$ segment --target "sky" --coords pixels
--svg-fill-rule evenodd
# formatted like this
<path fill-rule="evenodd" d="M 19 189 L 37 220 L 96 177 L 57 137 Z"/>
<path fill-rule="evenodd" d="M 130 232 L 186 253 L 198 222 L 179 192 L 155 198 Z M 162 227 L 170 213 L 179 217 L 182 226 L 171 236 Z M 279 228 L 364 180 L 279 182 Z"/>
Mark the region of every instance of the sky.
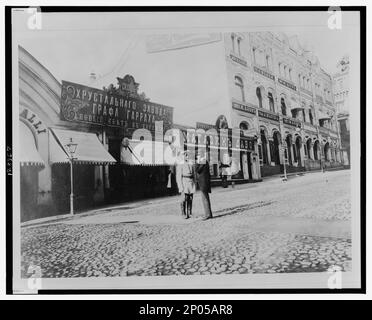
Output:
<path fill-rule="evenodd" d="M 132 74 L 140 84 L 139 91 L 144 91 L 151 101 L 175 107 L 174 122 L 195 126 L 196 121 L 214 123 L 218 115 L 224 113 L 227 103 L 227 81 L 224 67 L 222 42 L 184 49 L 155 53 L 147 53 L 145 43 L 146 37 L 151 34 L 225 32 L 233 30 L 251 31 L 283 31 L 289 35 L 298 35 L 300 42 L 313 50 L 318 57 L 323 68 L 331 74 L 335 72 L 337 63 L 343 55 L 357 53 L 355 38 L 359 18 L 351 13 L 343 13 L 342 30 L 330 30 L 327 25 L 328 13 L 295 13 L 276 12 L 252 13 L 156 13 L 86 13 L 52 13 L 42 14 L 42 28 L 38 30 L 30 30 L 27 26 L 31 15 L 26 12 L 15 15 L 13 29 L 15 42 L 22 46 L 52 73 L 58 81 L 66 80 L 98 88 L 117 83 L 116 77 L 122 77 L 126 74 Z M 89 76 L 92 71 L 97 75 L 97 81 L 92 81 Z"/>

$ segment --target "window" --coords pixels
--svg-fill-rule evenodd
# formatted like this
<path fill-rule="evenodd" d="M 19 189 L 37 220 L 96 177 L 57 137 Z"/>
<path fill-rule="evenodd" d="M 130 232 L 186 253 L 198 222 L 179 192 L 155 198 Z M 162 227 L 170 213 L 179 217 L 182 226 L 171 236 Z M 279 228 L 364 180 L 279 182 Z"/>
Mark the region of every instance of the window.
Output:
<path fill-rule="evenodd" d="M 311 124 L 313 125 L 314 124 L 313 121 L 313 117 L 312 110 L 309 110 L 309 119 Z"/>
<path fill-rule="evenodd" d="M 283 74 L 284 72 L 283 76 L 287 78 L 287 67 L 288 66 L 284 65 L 284 70 Z"/>
<path fill-rule="evenodd" d="M 269 92 L 268 95 L 269 103 L 270 111 L 275 112 L 275 109 L 273 96 L 271 92 Z"/>
<path fill-rule="evenodd" d="M 235 91 L 234 98 L 236 98 L 236 99 L 244 102 L 245 101 L 244 90 L 244 85 L 242 79 L 240 77 L 236 76 L 235 79 Z"/>
<path fill-rule="evenodd" d="M 284 98 L 282 96 L 281 101 L 281 111 L 283 115 L 287 115 L 286 110 L 286 106 Z"/>
<path fill-rule="evenodd" d="M 297 109 L 293 109 L 291 110 L 292 118 L 297 118 Z"/>
<path fill-rule="evenodd" d="M 256 93 L 258 100 L 259 104 L 259 108 L 262 108 L 263 107 L 262 98 L 261 90 L 258 86 L 256 89 Z"/>
<path fill-rule="evenodd" d="M 232 46 L 232 50 L 235 54 L 235 38 L 234 34 L 231 35 Z"/>
<path fill-rule="evenodd" d="M 237 40 L 238 52 L 239 56 L 241 56 L 241 38 L 238 38 Z"/>
<path fill-rule="evenodd" d="M 253 58 L 254 63 L 257 64 L 256 49 L 257 48 L 252 48 Z"/>
<path fill-rule="evenodd" d="M 282 74 L 281 69 L 281 63 L 278 63 L 278 70 L 280 76 Z"/>
<path fill-rule="evenodd" d="M 289 79 L 292 80 L 292 69 L 289 68 Z"/>
<path fill-rule="evenodd" d="M 266 55 L 266 65 L 267 69 L 270 69 L 270 59 L 269 55 Z"/>

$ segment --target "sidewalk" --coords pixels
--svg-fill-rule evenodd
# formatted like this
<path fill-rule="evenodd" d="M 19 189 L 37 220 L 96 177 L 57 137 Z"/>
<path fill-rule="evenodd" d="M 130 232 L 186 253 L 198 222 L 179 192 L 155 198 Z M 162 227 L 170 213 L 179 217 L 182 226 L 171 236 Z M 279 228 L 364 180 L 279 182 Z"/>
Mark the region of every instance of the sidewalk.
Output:
<path fill-rule="evenodd" d="M 130 209 L 138 208 L 150 205 L 164 204 L 168 202 L 174 202 L 174 198 L 179 196 L 175 195 L 173 196 L 169 196 L 146 199 L 120 203 L 112 205 L 108 205 L 93 209 L 80 212 L 74 215 L 68 214 L 41 218 L 28 221 L 21 223 L 21 227 L 25 227 L 55 224 L 64 221 L 64 222 L 89 216 L 101 214 L 107 211 L 119 210 L 120 209 L 124 211 Z M 245 189 L 256 188 L 263 183 L 277 181 L 281 181 L 284 176 L 283 174 L 278 174 L 272 176 L 264 177 L 261 183 L 250 183 L 230 185 L 226 188 L 220 186 L 212 187 L 213 193 L 228 192 Z M 288 173 L 286 178 L 291 179 L 297 176 L 302 176 L 314 173 L 320 173 L 322 170 L 311 171 L 296 173 Z M 201 193 L 198 190 L 196 194 Z"/>

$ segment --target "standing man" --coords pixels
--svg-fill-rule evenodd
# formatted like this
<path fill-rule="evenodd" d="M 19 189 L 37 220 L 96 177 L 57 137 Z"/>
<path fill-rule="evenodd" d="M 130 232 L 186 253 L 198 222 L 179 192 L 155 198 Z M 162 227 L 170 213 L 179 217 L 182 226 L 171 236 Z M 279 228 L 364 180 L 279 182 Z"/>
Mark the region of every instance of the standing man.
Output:
<path fill-rule="evenodd" d="M 192 209 L 193 195 L 196 191 L 195 172 L 195 168 L 193 163 L 191 159 L 189 159 L 189 155 L 186 150 L 183 155 L 183 158 L 179 159 L 179 162 L 177 166 L 177 183 L 179 191 L 181 195 L 181 212 L 182 216 L 186 219 L 190 218 L 192 215 Z"/>
<path fill-rule="evenodd" d="M 201 193 L 204 210 L 205 214 L 203 220 L 207 220 L 213 218 L 209 194 L 211 191 L 210 174 L 209 165 L 208 161 L 199 154 L 198 153 L 196 167 L 197 179 Z"/>

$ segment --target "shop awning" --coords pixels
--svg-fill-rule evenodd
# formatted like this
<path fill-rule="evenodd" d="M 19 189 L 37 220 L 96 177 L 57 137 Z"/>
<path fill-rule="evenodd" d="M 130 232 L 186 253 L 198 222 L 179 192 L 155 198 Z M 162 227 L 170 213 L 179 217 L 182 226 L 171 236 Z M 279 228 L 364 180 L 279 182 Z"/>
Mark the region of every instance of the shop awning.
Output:
<path fill-rule="evenodd" d="M 171 165 L 175 163 L 176 159 L 176 150 L 170 146 L 168 142 L 155 141 L 141 140 L 143 141 L 135 140 L 130 140 L 128 147 L 122 147 L 121 152 L 121 162 L 128 165 L 160 166 L 165 165 Z"/>
<path fill-rule="evenodd" d="M 35 144 L 35 140 L 32 133 L 24 123 L 20 121 L 19 130 L 20 134 L 19 138 L 20 144 L 19 143 L 20 149 L 20 164 L 23 166 L 46 166 L 40 155 L 37 149 Z"/>
<path fill-rule="evenodd" d="M 72 137 L 72 142 L 78 144 L 74 156 L 74 163 L 99 165 L 106 164 L 112 164 L 117 161 L 112 157 L 99 140 L 96 134 L 84 132 L 62 129 L 52 128 L 50 131 L 50 163 L 68 163 L 68 153 L 66 145 L 69 143 Z"/>

